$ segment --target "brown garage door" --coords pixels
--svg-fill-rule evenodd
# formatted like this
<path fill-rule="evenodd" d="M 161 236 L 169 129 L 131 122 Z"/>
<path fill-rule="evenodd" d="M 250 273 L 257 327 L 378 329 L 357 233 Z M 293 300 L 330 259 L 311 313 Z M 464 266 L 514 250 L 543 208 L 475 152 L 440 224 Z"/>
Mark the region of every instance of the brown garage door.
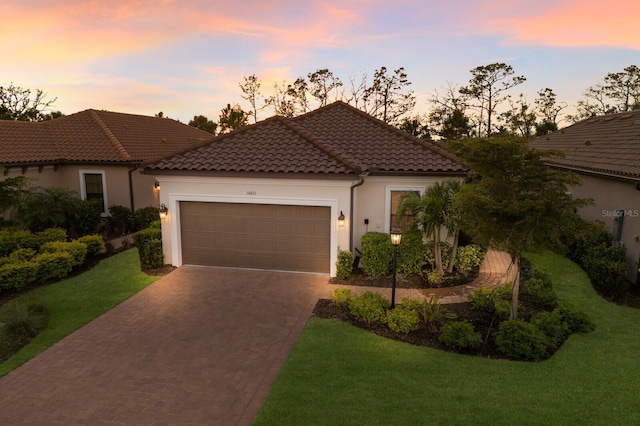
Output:
<path fill-rule="evenodd" d="M 182 253 L 183 264 L 187 264 L 316 272 L 330 272 L 330 207 L 230 203 L 180 202 Z"/>

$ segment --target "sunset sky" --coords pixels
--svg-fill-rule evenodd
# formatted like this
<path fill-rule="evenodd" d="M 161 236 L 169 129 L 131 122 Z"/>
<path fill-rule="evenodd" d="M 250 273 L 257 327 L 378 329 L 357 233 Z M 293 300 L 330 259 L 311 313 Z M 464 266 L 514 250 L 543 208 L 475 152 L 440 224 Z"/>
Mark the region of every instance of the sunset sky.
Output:
<path fill-rule="evenodd" d="M 315 0 L 210 1 L 198 0 L 5 0 L 0 3 L 2 60 L 0 83 L 45 91 L 50 99 L 57 97 L 54 108 L 68 114 L 90 108 L 149 115 L 163 111 L 166 116 L 187 122 L 195 115 L 203 114 L 216 121 L 221 108 L 228 103 L 239 103 L 247 108 L 237 84 L 254 72 L 262 80 L 265 93 L 274 82 L 292 81 L 318 69 L 327 68 L 344 81 L 384 66 L 390 69 L 404 67 L 418 97 L 417 110 L 427 111 L 429 94 L 451 83 L 463 85 L 470 81 L 470 68 L 505 61 L 528 80 L 511 93 L 516 96 L 522 91 L 532 103 L 538 90 L 550 86 L 561 100 L 573 106 L 586 88 L 599 82 L 609 72 L 617 72 L 632 64 L 640 65 L 639 1 L 635 0 L 454 0 L 443 1 Z M 259 119 L 273 114 L 266 110 Z"/>

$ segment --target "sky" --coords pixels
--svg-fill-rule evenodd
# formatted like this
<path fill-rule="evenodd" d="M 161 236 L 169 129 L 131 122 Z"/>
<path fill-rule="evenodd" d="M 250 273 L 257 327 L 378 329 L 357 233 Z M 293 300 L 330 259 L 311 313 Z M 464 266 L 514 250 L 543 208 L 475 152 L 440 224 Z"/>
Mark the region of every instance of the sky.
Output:
<path fill-rule="evenodd" d="M 0 4 L 1 84 L 45 91 L 49 100 L 56 98 L 53 109 L 69 114 L 91 108 L 146 115 L 163 114 L 186 123 L 200 113 L 216 121 L 221 109 L 230 102 L 249 108 L 238 86 L 245 76 L 255 74 L 261 81 L 266 95 L 274 83 L 292 80 L 326 67 L 344 81 L 372 73 L 383 65 L 390 70 L 404 67 L 417 98 L 416 112 L 427 112 L 433 91 L 442 92 L 450 83 L 459 86 L 467 84 L 475 67 L 503 61 L 513 67 L 516 75 L 524 75 L 528 81 L 509 92 L 516 97 L 521 93 L 532 103 L 538 90 L 549 87 L 569 106 L 568 113 L 589 86 L 599 83 L 608 72 L 618 72 L 632 64 L 640 66 L 640 32 L 637 25 L 640 3 L 636 0 L 394 0 L 263 0 L 259 1 L 179 0 L 3 0 Z M 258 118 L 266 118 L 273 113 L 265 109 Z"/>

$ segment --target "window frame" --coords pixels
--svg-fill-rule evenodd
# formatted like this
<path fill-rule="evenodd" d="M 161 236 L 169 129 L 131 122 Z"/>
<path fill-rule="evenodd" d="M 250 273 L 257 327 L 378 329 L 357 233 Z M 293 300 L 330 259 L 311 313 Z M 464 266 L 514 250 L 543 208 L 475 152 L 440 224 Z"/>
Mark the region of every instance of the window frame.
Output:
<path fill-rule="evenodd" d="M 80 185 L 80 195 L 82 200 L 87 200 L 86 175 L 101 175 L 102 182 L 103 204 L 103 211 L 101 215 L 104 217 L 108 216 L 107 186 L 106 179 L 106 172 L 103 170 L 79 169 Z"/>
<path fill-rule="evenodd" d="M 418 192 L 422 197 L 426 190 L 426 186 L 419 186 L 397 185 L 387 185 L 385 188 L 385 222 L 384 233 L 390 233 L 391 229 L 391 192 L 407 192 L 411 191 Z"/>

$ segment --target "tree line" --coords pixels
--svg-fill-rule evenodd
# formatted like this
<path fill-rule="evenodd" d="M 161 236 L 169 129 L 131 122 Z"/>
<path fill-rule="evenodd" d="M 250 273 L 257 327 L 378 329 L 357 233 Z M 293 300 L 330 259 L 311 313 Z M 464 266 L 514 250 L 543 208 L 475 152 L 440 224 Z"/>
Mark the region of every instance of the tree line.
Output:
<path fill-rule="evenodd" d="M 370 77 L 365 71 L 359 76 L 349 76 L 345 82 L 326 67 L 289 81 L 277 82 L 267 88 L 257 74 L 243 76 L 238 85 L 244 104 L 230 103 L 221 109 L 216 122 L 203 115 L 195 115 L 188 124 L 213 134 L 226 133 L 257 121 L 265 116 L 278 115 L 288 117 L 295 117 L 338 100 L 343 101 L 385 122 L 401 129 L 417 137 L 455 140 L 496 135 L 513 135 L 527 138 L 557 130 L 562 120 L 577 122 L 593 116 L 640 109 L 640 69 L 635 65 L 631 65 L 618 72 L 609 73 L 598 83 L 587 88 L 575 106 L 575 114 L 562 115 L 568 104 L 558 100 L 553 88 L 541 88 L 532 102 L 521 93 L 516 95 L 516 88 L 526 81 L 526 76 L 516 74 L 512 66 L 504 63 L 494 63 L 470 69 L 471 79 L 463 85 L 448 82 L 446 87 L 435 90 L 429 95 L 427 113 L 415 113 L 416 96 L 404 67 L 391 70 L 384 66 L 375 70 Z M 47 112 L 57 99 L 49 100 L 41 90 L 32 91 L 12 85 L 0 88 L 0 119 L 40 121 L 61 116 L 62 112 Z M 155 116 L 164 117 L 162 111 Z"/>

